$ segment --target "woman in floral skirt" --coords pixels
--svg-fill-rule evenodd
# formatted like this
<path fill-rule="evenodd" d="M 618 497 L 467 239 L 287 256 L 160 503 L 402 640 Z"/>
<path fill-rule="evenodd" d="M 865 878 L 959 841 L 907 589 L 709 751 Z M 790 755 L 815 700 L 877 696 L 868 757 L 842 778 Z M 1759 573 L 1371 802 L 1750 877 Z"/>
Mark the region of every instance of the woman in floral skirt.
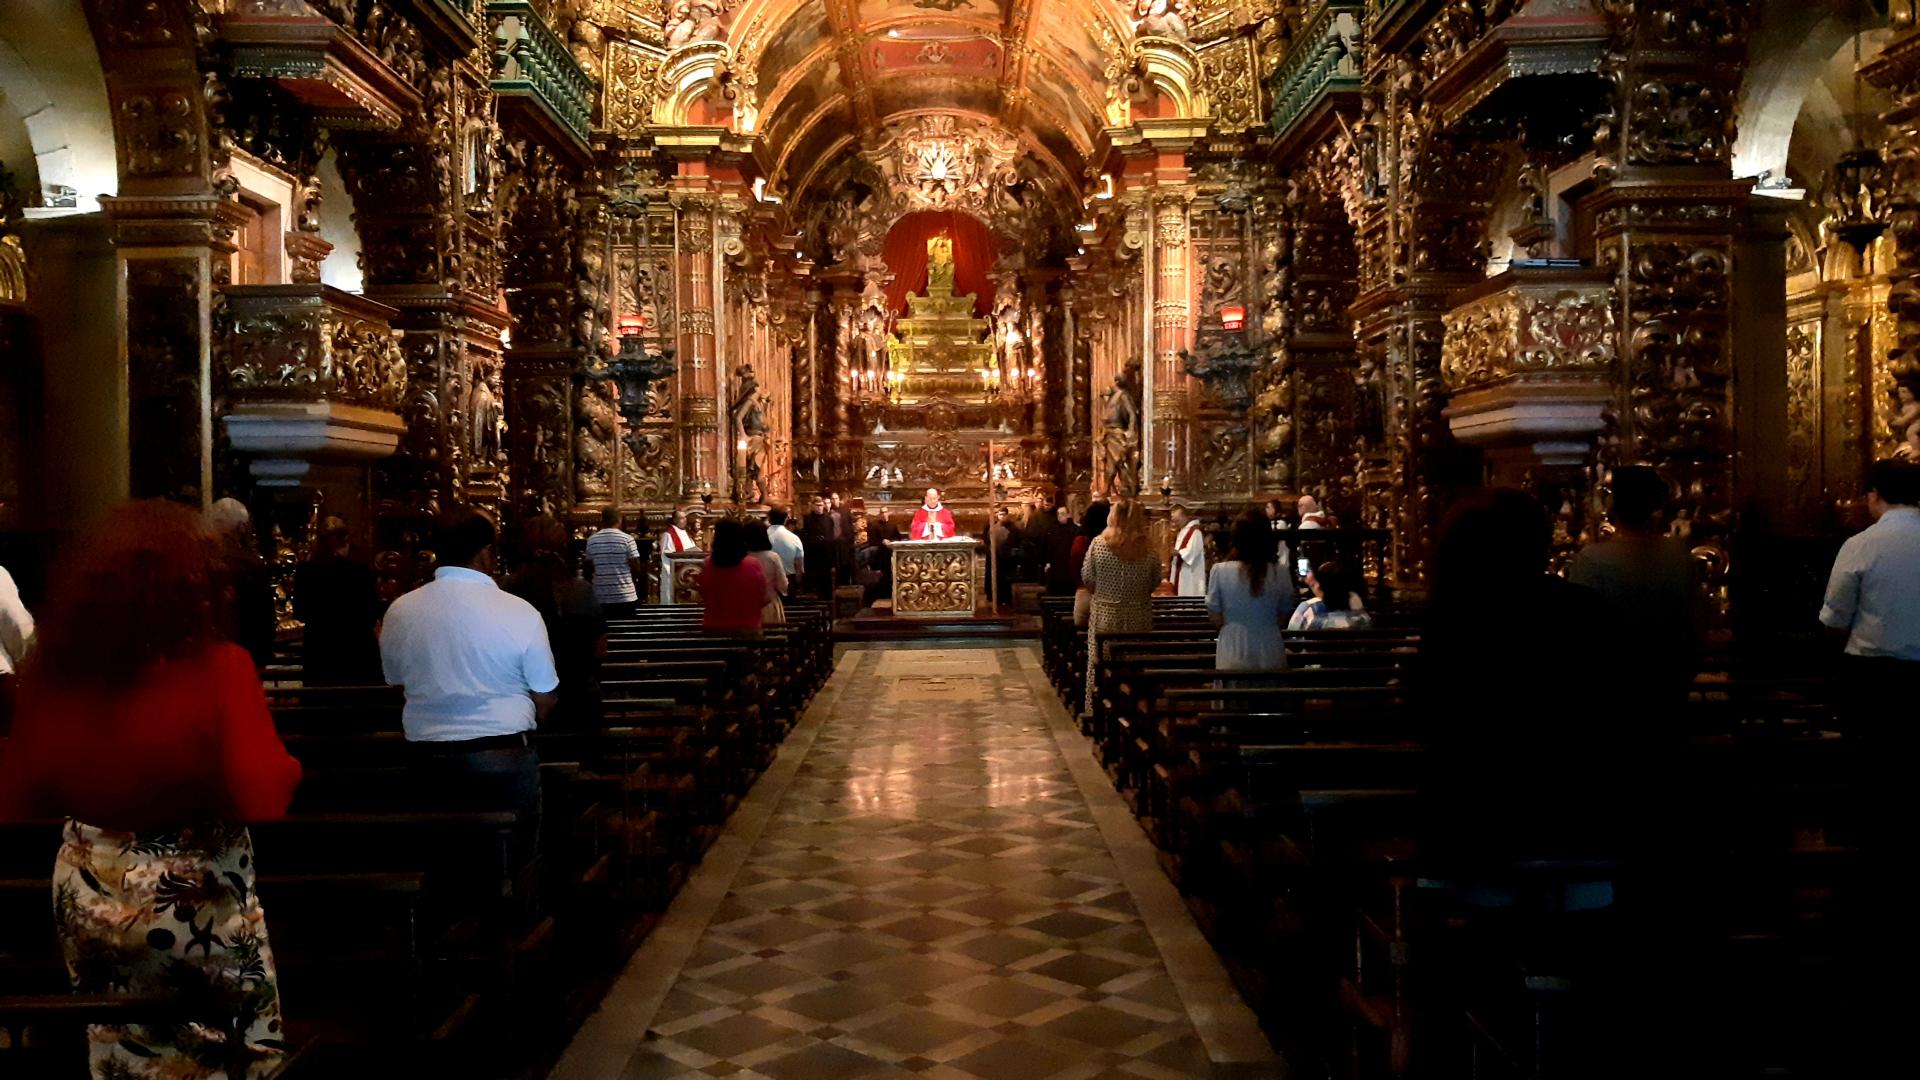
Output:
<path fill-rule="evenodd" d="M 63 816 L 67 819 L 52 878 L 54 917 L 71 984 L 77 993 L 170 996 L 179 1006 L 180 1021 L 89 1028 L 90 1063 L 95 1079 L 209 1080 L 270 1075 L 285 1052 L 278 991 L 245 822 L 283 815 L 302 771 L 277 737 L 250 656 L 216 636 L 216 613 L 222 590 L 209 537 L 197 515 L 175 503 L 141 502 L 120 507 L 89 538 L 59 580 L 22 683 L 12 747 L 0 769 L 0 814 L 15 817 Z"/>

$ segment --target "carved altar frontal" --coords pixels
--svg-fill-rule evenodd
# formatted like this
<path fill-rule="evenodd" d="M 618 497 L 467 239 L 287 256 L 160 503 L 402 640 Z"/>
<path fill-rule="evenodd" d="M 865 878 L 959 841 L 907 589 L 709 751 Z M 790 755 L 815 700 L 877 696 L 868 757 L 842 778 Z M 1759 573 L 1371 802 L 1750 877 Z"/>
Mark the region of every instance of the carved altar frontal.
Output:
<path fill-rule="evenodd" d="M 893 612 L 899 617 L 973 617 L 975 611 L 979 580 L 976 553 L 977 541 L 969 536 L 947 540 L 897 541 L 892 548 L 894 567 Z"/>

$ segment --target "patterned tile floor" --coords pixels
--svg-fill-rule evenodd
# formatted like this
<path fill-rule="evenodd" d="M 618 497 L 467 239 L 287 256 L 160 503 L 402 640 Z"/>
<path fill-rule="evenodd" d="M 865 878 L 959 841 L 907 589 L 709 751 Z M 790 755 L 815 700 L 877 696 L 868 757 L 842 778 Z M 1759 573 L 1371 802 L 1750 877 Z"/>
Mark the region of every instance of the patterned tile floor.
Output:
<path fill-rule="evenodd" d="M 743 859 L 710 856 L 702 874 L 732 873 L 723 893 L 710 883 L 703 929 L 684 929 L 683 959 L 665 995 L 629 995 L 625 1019 L 644 1028 L 637 1045 L 607 1040 L 613 1018 L 597 1016 L 572 1053 L 554 1076 L 721 1077 L 792 1079 L 914 1076 L 948 1080 L 1082 1080 L 1093 1077 L 1172 1078 L 1215 1075 L 1215 1066 L 1148 926 L 1054 732 L 1061 719 L 1045 715 L 1032 647 L 907 649 L 891 644 L 846 651 L 820 718 L 810 713 L 811 745 L 794 745 L 757 789 L 769 810 L 737 815 L 727 830 L 759 828 Z M 625 979 L 661 979 L 662 950 L 644 950 Z M 1270 1059 L 1234 1075 L 1279 1076 Z M 690 886 L 668 921 L 702 900 Z M 616 1073 L 607 1053 L 633 1051 Z M 1218 978 L 1211 993 L 1232 994 Z"/>

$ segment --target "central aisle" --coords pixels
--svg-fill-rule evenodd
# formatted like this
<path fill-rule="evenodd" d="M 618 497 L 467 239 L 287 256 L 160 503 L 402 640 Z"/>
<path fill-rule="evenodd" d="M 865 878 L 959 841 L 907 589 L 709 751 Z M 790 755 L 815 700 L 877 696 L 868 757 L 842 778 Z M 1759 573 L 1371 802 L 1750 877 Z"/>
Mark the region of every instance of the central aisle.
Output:
<path fill-rule="evenodd" d="M 556 1080 L 706 1076 L 802 1078 L 919 1077 L 990 1080 L 1214 1076 L 1220 1062 L 1240 1062 L 1235 1075 L 1279 1076 L 1279 1066 L 1127 814 L 1047 693 L 1032 646 L 916 649 L 889 644 L 847 650 L 835 676 L 681 896 L 555 1071 Z"/>

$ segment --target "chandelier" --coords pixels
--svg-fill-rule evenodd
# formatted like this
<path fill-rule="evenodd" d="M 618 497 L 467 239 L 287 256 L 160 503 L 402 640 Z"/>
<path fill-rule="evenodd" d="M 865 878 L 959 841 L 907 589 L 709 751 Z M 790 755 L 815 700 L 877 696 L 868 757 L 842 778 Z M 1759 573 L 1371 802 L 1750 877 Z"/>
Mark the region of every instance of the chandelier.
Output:
<path fill-rule="evenodd" d="M 648 412 L 649 394 L 653 384 L 672 378 L 677 370 L 671 347 L 656 339 L 653 348 L 648 348 L 648 340 L 641 332 L 644 328 L 644 319 L 630 316 L 621 320 L 620 350 L 607 367 L 618 389 L 621 414 L 630 429 L 643 423 Z"/>
<path fill-rule="evenodd" d="M 1854 128 L 1854 148 L 1840 155 L 1829 178 L 1827 201 L 1830 214 L 1827 231 L 1862 254 L 1888 227 L 1885 161 L 1878 150 L 1864 145 L 1856 121 Z M 1859 114 L 1861 99 L 1861 31 L 1857 7 L 1853 40 L 1853 112 Z"/>

